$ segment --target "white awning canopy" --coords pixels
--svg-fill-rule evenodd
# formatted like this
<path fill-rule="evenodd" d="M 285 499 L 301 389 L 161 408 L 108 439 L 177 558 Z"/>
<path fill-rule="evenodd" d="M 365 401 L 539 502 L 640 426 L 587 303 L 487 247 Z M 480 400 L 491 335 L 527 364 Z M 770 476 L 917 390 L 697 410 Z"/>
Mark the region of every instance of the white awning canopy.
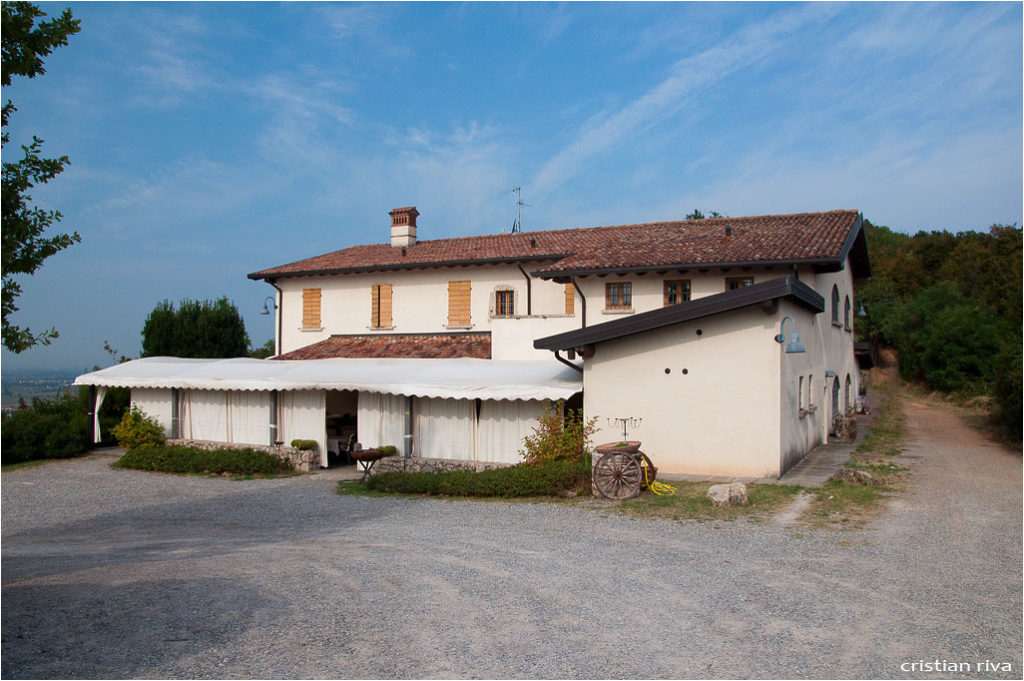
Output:
<path fill-rule="evenodd" d="M 565 399 L 582 390 L 582 374 L 556 362 L 504 361 L 462 358 L 458 359 L 361 359 L 267 360 L 244 358 L 222 359 L 192 359 L 168 357 L 154 357 L 135 360 L 76 377 L 75 384 L 111 387 L 258 391 L 281 390 L 353 390 L 412 396 L 467 399 Z"/>

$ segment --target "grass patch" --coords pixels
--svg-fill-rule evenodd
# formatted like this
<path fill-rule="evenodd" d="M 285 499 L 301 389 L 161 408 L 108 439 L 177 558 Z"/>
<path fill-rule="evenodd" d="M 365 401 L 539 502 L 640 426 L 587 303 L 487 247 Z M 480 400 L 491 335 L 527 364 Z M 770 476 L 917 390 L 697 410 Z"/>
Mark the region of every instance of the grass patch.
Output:
<path fill-rule="evenodd" d="M 366 485 L 355 480 L 338 481 L 335 490 L 336 494 L 343 496 L 387 497 L 399 496 L 391 493 L 378 491 L 369 489 Z"/>
<path fill-rule="evenodd" d="M 656 518 L 678 521 L 747 518 L 759 519 L 777 512 L 791 503 L 795 497 L 803 488 L 798 486 L 765 484 L 747 485 L 749 505 L 743 506 L 714 507 L 705 495 L 714 482 L 673 482 L 668 483 L 677 489 L 673 496 L 661 496 L 645 491 L 637 498 L 605 502 L 602 507 L 630 516 Z"/>
<path fill-rule="evenodd" d="M 427 473 L 410 473 L 394 471 L 373 476 L 361 485 L 357 483 L 339 483 L 336 491 L 340 494 L 358 494 L 362 491 L 390 494 L 477 498 L 555 497 L 589 488 L 590 458 L 586 457 L 582 461 L 559 460 L 538 464 L 524 464 L 482 471 L 461 470 Z"/>
<path fill-rule="evenodd" d="M 123 468 L 179 474 L 226 475 L 249 477 L 272 477 L 296 474 L 288 462 L 269 453 L 252 449 L 229 449 L 207 450 L 185 446 L 143 445 L 132 449 L 110 465 L 114 468 Z"/>
<path fill-rule="evenodd" d="M 874 479 L 875 485 L 865 485 L 830 480 L 813 492 L 814 497 L 802 516 L 803 521 L 816 526 L 829 526 L 838 528 L 863 526 L 881 511 L 883 500 L 893 492 L 901 489 L 906 479 L 908 469 L 895 463 L 892 458 L 900 454 L 904 435 L 903 401 L 906 395 L 906 387 L 895 375 L 878 373 L 872 389 L 882 397 L 872 420 L 871 431 L 853 453 L 847 467 L 867 471 Z"/>
<path fill-rule="evenodd" d="M 9 464 L 7 464 L 0 466 L 0 473 L 6 473 L 24 469 L 35 468 L 55 461 L 55 459 L 35 459 L 37 460 L 32 460 Z"/>

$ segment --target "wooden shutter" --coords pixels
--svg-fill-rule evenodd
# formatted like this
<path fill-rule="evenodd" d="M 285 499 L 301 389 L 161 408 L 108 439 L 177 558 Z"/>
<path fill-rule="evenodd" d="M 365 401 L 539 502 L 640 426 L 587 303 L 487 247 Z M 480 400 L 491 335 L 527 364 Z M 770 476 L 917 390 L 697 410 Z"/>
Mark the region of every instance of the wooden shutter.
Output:
<path fill-rule="evenodd" d="M 308 329 L 321 328 L 321 289 L 303 289 L 303 306 L 302 327 Z"/>
<path fill-rule="evenodd" d="M 382 284 L 371 286 L 371 328 L 388 328 L 392 326 L 392 285 L 388 284 Z"/>
<path fill-rule="evenodd" d="M 567 283 L 565 286 L 565 314 L 569 315 L 574 314 L 575 288 L 572 283 Z"/>
<path fill-rule="evenodd" d="M 471 281 L 450 281 L 448 285 L 448 326 L 466 326 L 470 325 Z"/>

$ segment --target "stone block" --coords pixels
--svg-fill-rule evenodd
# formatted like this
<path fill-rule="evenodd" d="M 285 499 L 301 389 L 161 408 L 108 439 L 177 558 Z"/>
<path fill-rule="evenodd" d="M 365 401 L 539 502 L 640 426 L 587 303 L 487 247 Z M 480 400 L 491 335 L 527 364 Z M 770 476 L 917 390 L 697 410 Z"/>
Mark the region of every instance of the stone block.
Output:
<path fill-rule="evenodd" d="M 712 485 L 707 492 L 707 497 L 712 504 L 717 507 L 735 505 L 748 505 L 748 492 L 745 483 L 729 483 L 725 484 Z"/>
<path fill-rule="evenodd" d="M 868 486 L 875 484 L 875 480 L 869 472 L 855 468 L 843 467 L 831 477 L 835 481 Z"/>

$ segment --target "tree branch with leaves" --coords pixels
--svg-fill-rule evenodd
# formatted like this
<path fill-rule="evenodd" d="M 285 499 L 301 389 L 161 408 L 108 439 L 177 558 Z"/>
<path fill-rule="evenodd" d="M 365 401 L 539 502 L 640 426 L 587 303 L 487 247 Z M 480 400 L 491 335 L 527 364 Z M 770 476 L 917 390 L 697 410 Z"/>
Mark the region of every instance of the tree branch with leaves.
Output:
<path fill-rule="evenodd" d="M 43 209 L 33 205 L 29 191 L 34 187 L 48 182 L 62 172 L 70 162 L 66 155 L 53 159 L 41 158 L 43 140 L 33 135 L 31 144 L 20 146 L 24 155 L 18 162 L 2 162 L 2 344 L 10 351 L 19 353 L 38 344 L 47 345 L 59 335 L 55 327 L 38 333 L 14 324 L 10 318 L 19 310 L 16 301 L 23 291 L 20 283 L 14 278 L 18 275 L 33 275 L 45 259 L 82 239 L 77 232 L 47 235 L 48 230 L 63 217 L 60 211 Z M 13 76 L 35 77 L 45 73 L 43 59 L 57 47 L 67 45 L 69 36 L 80 31 L 80 22 L 72 17 L 70 9 L 50 21 L 35 22 L 48 15 L 29 2 L 3 2 L 2 7 L 2 85 L 9 88 Z M 2 108 L 2 146 L 5 150 L 9 142 L 8 123 L 16 109 L 9 99 Z"/>

